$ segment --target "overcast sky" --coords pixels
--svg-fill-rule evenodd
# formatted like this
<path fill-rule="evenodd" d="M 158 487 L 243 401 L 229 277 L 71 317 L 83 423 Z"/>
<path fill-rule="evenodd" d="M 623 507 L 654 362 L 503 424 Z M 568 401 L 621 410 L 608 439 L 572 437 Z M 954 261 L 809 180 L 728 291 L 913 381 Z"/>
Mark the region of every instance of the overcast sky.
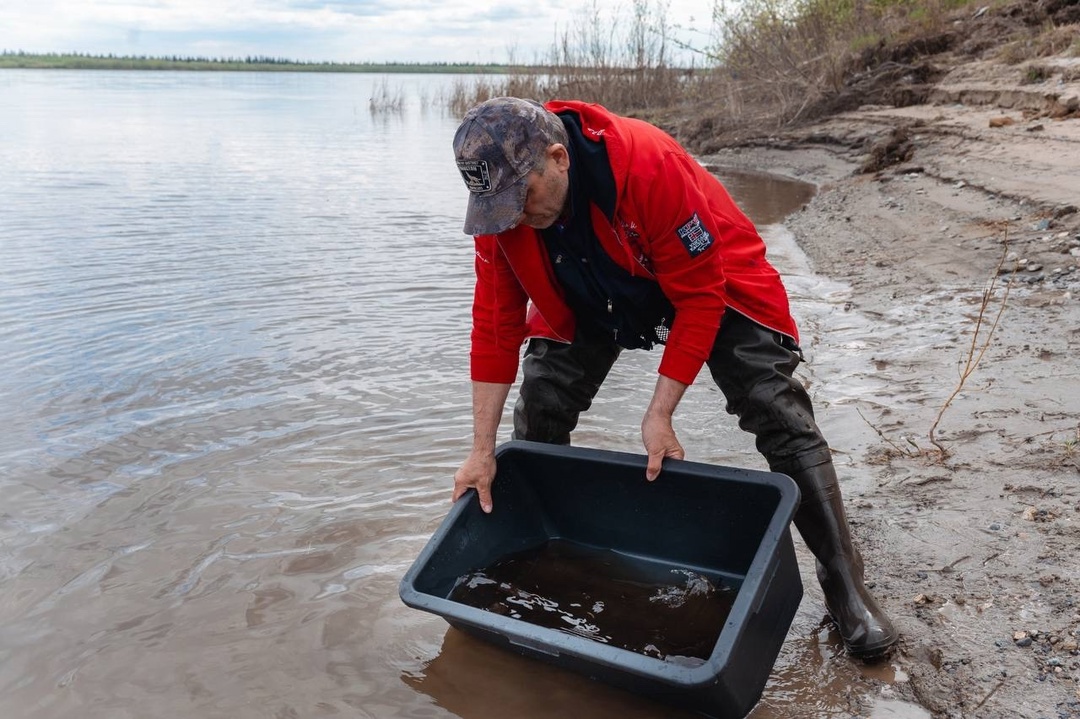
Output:
<path fill-rule="evenodd" d="M 591 6 L 592 0 L 362 0 L 0 0 L 0 50 L 131 55 L 190 55 L 212 57 L 259 55 L 314 61 L 395 61 L 534 62 L 546 59 L 556 39 L 583 17 L 582 6 Z M 713 0 L 651 0 L 650 8 L 667 7 L 667 24 L 684 28 L 675 35 L 699 47 L 709 27 Z M 596 0 L 603 17 L 628 19 L 632 0 Z"/>

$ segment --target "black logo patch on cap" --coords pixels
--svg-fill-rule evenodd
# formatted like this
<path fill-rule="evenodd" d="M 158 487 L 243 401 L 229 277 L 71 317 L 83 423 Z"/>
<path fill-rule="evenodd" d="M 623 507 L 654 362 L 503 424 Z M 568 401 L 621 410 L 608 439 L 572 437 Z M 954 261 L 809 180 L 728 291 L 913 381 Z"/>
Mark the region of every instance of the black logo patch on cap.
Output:
<path fill-rule="evenodd" d="M 677 234 L 689 253 L 691 257 L 696 257 L 712 246 L 714 239 L 702 223 L 697 213 L 694 213 L 692 217 L 677 230 Z"/>
<path fill-rule="evenodd" d="M 463 177 L 469 191 L 473 193 L 480 194 L 491 191 L 492 187 L 487 160 L 459 160 L 456 165 Z"/>

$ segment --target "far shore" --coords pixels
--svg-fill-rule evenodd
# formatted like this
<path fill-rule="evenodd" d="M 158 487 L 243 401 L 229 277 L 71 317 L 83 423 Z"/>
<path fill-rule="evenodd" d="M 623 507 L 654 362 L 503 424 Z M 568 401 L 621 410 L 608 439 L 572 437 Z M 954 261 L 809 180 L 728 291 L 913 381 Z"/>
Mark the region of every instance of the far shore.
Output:
<path fill-rule="evenodd" d="M 103 56 L 57 53 L 41 54 L 6 52 L 0 54 L 0 69 L 62 69 L 174 71 L 231 71 L 345 73 L 407 73 L 488 74 L 541 73 L 549 71 L 547 67 L 488 63 L 410 63 L 396 62 L 376 63 L 308 62 L 266 57 L 225 58 L 179 57 Z"/>

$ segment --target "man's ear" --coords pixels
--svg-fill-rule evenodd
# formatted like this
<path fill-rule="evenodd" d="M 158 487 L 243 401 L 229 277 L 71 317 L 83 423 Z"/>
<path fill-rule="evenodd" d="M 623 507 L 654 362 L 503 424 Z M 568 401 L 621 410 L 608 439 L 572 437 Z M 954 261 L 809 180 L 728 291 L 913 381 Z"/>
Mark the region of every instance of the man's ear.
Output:
<path fill-rule="evenodd" d="M 570 163 L 569 153 L 566 147 L 560 143 L 555 143 L 548 147 L 548 155 L 556 162 L 556 166 L 559 170 L 564 171 L 568 170 Z"/>

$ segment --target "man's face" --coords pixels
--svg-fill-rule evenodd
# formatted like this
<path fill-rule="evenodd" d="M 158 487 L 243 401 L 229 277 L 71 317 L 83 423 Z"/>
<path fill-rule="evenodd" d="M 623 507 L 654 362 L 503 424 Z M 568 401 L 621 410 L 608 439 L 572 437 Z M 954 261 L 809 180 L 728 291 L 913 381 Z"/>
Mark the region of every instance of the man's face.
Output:
<path fill-rule="evenodd" d="M 561 145 L 556 144 L 549 147 L 543 175 L 534 170 L 528 175 L 526 199 L 522 214 L 517 223 L 538 229 L 545 229 L 551 226 L 563 215 L 567 200 L 569 184 L 569 158 L 566 149 Z"/>

